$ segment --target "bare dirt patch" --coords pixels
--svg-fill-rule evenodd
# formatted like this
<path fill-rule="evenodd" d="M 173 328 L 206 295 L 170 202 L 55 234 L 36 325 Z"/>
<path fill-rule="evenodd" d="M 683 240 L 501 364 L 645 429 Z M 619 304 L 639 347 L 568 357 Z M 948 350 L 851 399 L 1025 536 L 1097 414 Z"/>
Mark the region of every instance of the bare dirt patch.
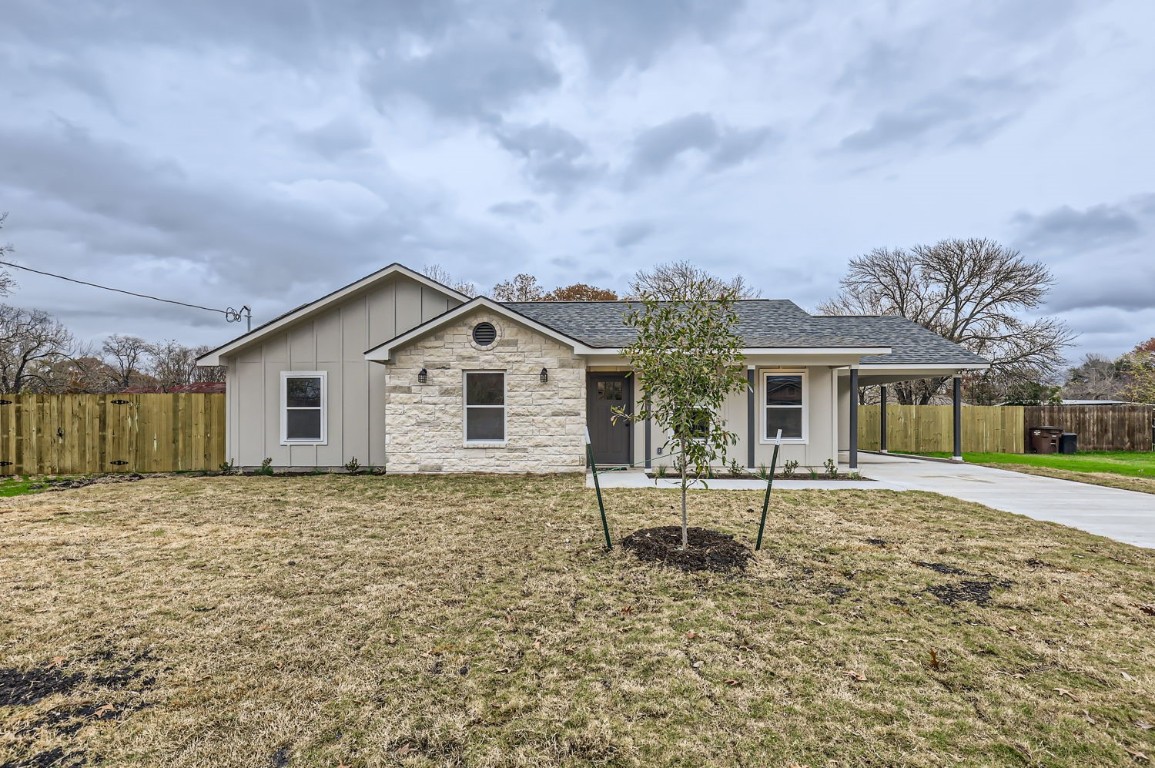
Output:
<path fill-rule="evenodd" d="M 689 527 L 687 531 L 688 548 L 682 549 L 682 530 L 680 526 L 663 526 L 638 530 L 623 538 L 622 547 L 634 553 L 643 562 L 653 562 L 686 571 L 706 571 L 721 572 L 744 570 L 753 553 L 749 547 L 735 540 L 734 536 L 698 527 Z"/>

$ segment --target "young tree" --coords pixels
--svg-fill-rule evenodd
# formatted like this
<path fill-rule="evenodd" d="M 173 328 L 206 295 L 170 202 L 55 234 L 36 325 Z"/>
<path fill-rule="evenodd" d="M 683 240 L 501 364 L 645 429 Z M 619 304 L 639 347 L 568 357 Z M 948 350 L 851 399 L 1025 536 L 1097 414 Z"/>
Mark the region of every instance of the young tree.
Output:
<path fill-rule="evenodd" d="M 630 298 L 640 298 L 644 296 L 667 300 L 707 300 L 728 297 L 732 300 L 757 298 L 761 292 L 748 284 L 743 276 L 737 275 L 727 281 L 685 260 L 658 265 L 650 270 L 639 270 L 629 284 Z"/>
<path fill-rule="evenodd" d="M 600 288 L 582 283 L 576 283 L 571 285 L 559 287 L 541 297 L 542 301 L 575 302 L 614 301 L 620 299 L 614 290 Z"/>
<path fill-rule="evenodd" d="M 1017 252 L 988 239 L 947 239 L 932 245 L 917 245 L 910 249 L 879 249 L 850 260 L 848 272 L 841 280 L 841 293 L 818 308 L 825 314 L 897 315 L 906 317 L 990 360 L 993 365 L 979 383 L 1010 385 L 1017 381 L 1046 381 L 1063 365 L 1062 351 L 1074 338 L 1067 324 L 1052 318 L 1025 320 L 1015 315 L 1040 307 L 1054 279 L 1042 263 L 1028 262 Z M 928 404 L 950 379 L 946 377 L 893 386 L 900 402 L 907 404 Z"/>
<path fill-rule="evenodd" d="M 665 302 L 653 294 L 642 294 L 640 306 L 628 312 L 625 323 L 637 330 L 637 339 L 622 352 L 630 361 L 642 395 L 642 405 L 631 415 L 618 411 L 615 416 L 640 421 L 651 419 L 669 436 L 665 445 L 676 459 L 681 487 L 682 547 L 688 547 L 687 490 L 691 481 L 700 478 L 717 459 L 725 460 L 727 447 L 736 443 L 736 436 L 727 430 L 720 411 L 728 395 L 745 390 L 747 383 L 741 350 L 742 340 L 735 330 L 737 319 L 733 295 L 723 292 L 713 300 L 687 297 Z"/>
<path fill-rule="evenodd" d="M 541 300 L 545 292 L 534 276 L 526 273 L 517 274 L 512 280 L 503 281 L 495 285 L 491 293 L 494 300 L 502 302 L 528 302 Z"/>
<path fill-rule="evenodd" d="M 1155 351 L 1148 351 L 1149 342 L 1137 346 L 1134 350 L 1120 357 L 1117 362 L 1123 372 L 1124 384 L 1121 390 L 1123 398 L 1136 403 L 1150 403 L 1155 404 Z"/>

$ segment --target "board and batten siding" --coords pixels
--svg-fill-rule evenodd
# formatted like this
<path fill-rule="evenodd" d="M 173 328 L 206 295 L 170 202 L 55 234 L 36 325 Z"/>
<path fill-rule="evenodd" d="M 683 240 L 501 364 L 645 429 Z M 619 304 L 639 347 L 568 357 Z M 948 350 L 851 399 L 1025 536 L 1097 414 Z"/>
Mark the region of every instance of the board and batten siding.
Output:
<path fill-rule="evenodd" d="M 821 468 L 826 460 L 837 455 L 834 449 L 833 372 L 828 366 L 782 366 L 781 370 L 785 372 L 806 370 L 808 432 L 806 443 L 784 443 L 779 454 L 778 466 L 789 460 L 799 461 L 799 466 Z M 727 429 L 736 435 L 737 443 L 727 448 L 726 462 L 736 459 L 741 467 L 748 465 L 748 407 L 747 390 L 728 395 L 722 410 Z M 760 465 L 770 466 L 774 445 L 761 439 L 764 427 L 762 375 L 778 371 L 779 367 L 766 365 L 755 367 L 755 468 Z M 653 466 L 673 464 L 667 452 L 658 457 L 657 451 L 666 441 L 666 436 L 656 424 L 651 424 L 651 446 Z M 634 427 L 632 454 L 635 466 L 642 467 L 645 462 L 645 423 L 637 423 Z M 641 403 L 641 393 L 636 381 L 631 377 L 634 382 L 634 403 Z"/>
<path fill-rule="evenodd" d="M 258 466 L 267 457 L 275 467 L 340 467 L 355 457 L 363 467 L 386 465 L 385 412 L 385 367 L 364 360 L 364 352 L 459 305 L 461 301 L 400 274 L 304 318 L 276 334 L 257 341 L 227 358 L 228 458 L 238 466 Z M 280 383 L 282 371 L 326 371 L 327 386 L 327 440 L 325 445 L 282 445 L 280 438 Z"/>

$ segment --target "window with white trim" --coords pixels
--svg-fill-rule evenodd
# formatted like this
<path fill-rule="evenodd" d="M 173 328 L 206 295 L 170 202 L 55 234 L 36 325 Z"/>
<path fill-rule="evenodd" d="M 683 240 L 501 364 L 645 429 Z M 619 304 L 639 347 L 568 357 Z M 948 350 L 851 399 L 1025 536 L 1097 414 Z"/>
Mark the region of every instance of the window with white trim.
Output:
<path fill-rule="evenodd" d="M 806 429 L 807 419 L 805 373 L 765 372 L 763 376 L 764 390 L 764 440 L 774 440 L 778 430 L 782 429 L 782 440 L 804 441 L 806 437 Z"/>
<path fill-rule="evenodd" d="M 292 372 L 281 372 L 281 444 L 325 444 L 327 439 L 327 376 L 325 371 Z"/>
<path fill-rule="evenodd" d="M 505 438 L 506 417 L 505 398 L 505 373 L 490 371 L 468 371 L 464 373 L 465 442 L 504 442 Z"/>

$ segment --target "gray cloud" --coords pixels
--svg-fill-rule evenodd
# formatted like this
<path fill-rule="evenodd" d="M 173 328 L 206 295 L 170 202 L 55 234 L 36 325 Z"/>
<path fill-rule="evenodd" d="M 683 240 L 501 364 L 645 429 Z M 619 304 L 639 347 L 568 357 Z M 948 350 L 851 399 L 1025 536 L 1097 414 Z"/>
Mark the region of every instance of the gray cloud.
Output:
<path fill-rule="evenodd" d="M 649 128 L 635 138 L 628 174 L 630 179 L 663 173 L 680 155 L 695 149 L 708 157 L 710 167 L 716 170 L 739 164 L 753 155 L 775 134 L 768 128 L 734 129 L 720 125 L 711 114 L 692 113 Z"/>
<path fill-rule="evenodd" d="M 314 129 L 302 131 L 298 136 L 300 142 L 327 159 L 336 160 L 346 155 L 367 149 L 372 146 L 372 137 L 370 131 L 363 125 L 352 119 L 337 118 Z"/>
<path fill-rule="evenodd" d="M 906 148 L 919 147 L 929 142 L 938 142 L 945 146 L 982 144 L 1023 113 L 1029 98 L 1036 93 L 1036 88 L 1009 77 L 980 79 L 964 78 L 929 96 L 915 100 L 898 110 L 885 110 L 877 114 L 870 126 L 845 136 L 838 147 L 847 152 L 873 152 L 899 146 Z"/>
<path fill-rule="evenodd" d="M 365 68 L 363 83 L 381 111 L 387 111 L 401 97 L 410 97 L 425 103 L 436 115 L 453 118 L 479 118 L 489 121 L 497 120 L 500 113 L 527 95 L 556 87 L 560 82 L 560 75 L 552 62 L 528 32 L 514 33 L 498 28 L 465 28 L 445 37 L 431 51 L 412 56 L 400 56 L 393 50 Z"/>
<path fill-rule="evenodd" d="M 580 186 L 601 177 L 605 171 L 604 165 L 596 163 L 593 159 L 588 145 L 566 130 L 548 123 L 540 123 L 533 125 L 505 125 L 494 128 L 493 133 L 503 148 L 523 161 L 525 171 L 534 188 L 540 192 L 564 195 L 571 193 Z"/>
<path fill-rule="evenodd" d="M 1099 205 L 1080 211 L 1066 205 L 1037 216 L 1023 211 L 1015 215 L 1012 221 L 1018 230 L 1016 240 L 1017 246 L 1024 250 L 1059 249 L 1077 253 L 1107 245 L 1121 243 L 1137 237 L 1141 231 L 1138 219 L 1122 205 Z M 1155 195 L 1146 197 L 1150 201 L 1155 201 Z"/>
<path fill-rule="evenodd" d="M 637 244 L 648 238 L 655 230 L 654 226 L 651 222 L 638 221 L 634 222 L 629 222 L 619 227 L 614 239 L 615 245 L 619 248 L 625 249 Z"/>
<path fill-rule="evenodd" d="M 528 221 L 539 222 L 544 218 L 544 211 L 540 205 L 531 200 L 501 202 L 488 208 L 489 212 L 497 216 L 512 219 L 519 219 Z"/>
<path fill-rule="evenodd" d="M 627 67 L 646 69 L 653 65 L 659 54 L 680 39 L 693 38 L 709 41 L 717 38 L 728 29 L 742 4 L 741 0 L 631 0 L 627 3 L 616 0 L 555 0 L 550 8 L 550 17 L 564 29 L 566 34 L 583 48 L 591 69 L 605 77 L 614 77 Z"/>

